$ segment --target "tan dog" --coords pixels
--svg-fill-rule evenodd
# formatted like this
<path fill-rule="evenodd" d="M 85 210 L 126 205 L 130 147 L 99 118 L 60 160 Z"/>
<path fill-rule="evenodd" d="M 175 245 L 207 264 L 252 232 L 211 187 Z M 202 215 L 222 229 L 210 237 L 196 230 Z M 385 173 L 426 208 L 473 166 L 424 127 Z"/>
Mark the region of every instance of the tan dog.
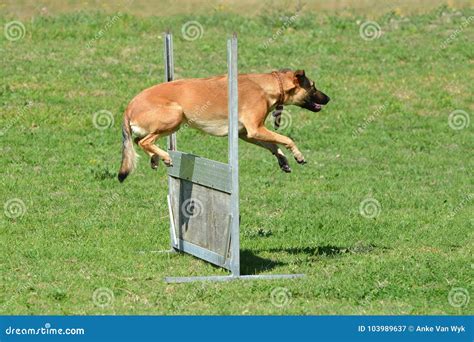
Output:
<path fill-rule="evenodd" d="M 177 131 L 182 123 L 186 123 L 193 127 L 215 136 L 225 136 L 228 132 L 228 109 L 227 76 L 216 76 L 211 78 L 185 79 L 159 84 L 144 90 L 131 101 L 124 113 L 122 162 L 118 177 L 121 183 L 134 168 L 136 163 L 136 154 L 133 147 L 132 136 L 135 136 L 135 142 L 150 156 L 152 168 L 156 168 L 160 157 L 168 167 L 173 165 L 168 153 L 154 144 L 157 139 Z M 314 112 L 320 111 L 323 105 L 329 103 L 329 97 L 315 88 L 314 82 L 307 78 L 304 71 L 280 70 L 282 71 L 263 74 L 240 74 L 238 78 L 239 137 L 248 142 L 258 145 L 271 151 L 277 158 L 281 169 L 286 172 L 291 172 L 287 159 L 276 144 L 281 144 L 291 151 L 298 163 L 305 164 L 305 159 L 292 139 L 269 130 L 264 125 L 268 113 L 274 109 L 283 105 L 296 105 Z"/>

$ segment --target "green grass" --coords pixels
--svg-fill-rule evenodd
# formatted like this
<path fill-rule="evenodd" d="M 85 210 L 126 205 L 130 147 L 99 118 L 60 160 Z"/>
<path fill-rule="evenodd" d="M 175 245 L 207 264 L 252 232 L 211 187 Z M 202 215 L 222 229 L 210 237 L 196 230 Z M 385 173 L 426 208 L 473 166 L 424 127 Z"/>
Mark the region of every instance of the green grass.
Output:
<path fill-rule="evenodd" d="M 85 46 L 106 25 L 109 15 L 90 12 L 35 17 L 25 22 L 25 38 L 12 42 L 0 37 L 2 59 L 0 96 L 1 102 L 1 204 L 16 197 L 25 203 L 26 212 L 19 218 L 0 217 L 0 314 L 473 314 L 473 300 L 458 308 L 449 304 L 448 295 L 453 288 L 462 288 L 472 295 L 473 253 L 473 123 L 461 130 L 450 129 L 447 118 L 453 110 L 463 110 L 473 117 L 473 21 L 443 49 L 439 47 L 463 22 L 462 18 L 474 15 L 473 9 L 453 10 L 444 7 L 429 13 L 402 18 L 391 12 L 375 19 L 384 33 L 370 42 L 360 38 L 358 21 L 366 21 L 361 15 L 327 16 L 304 14 L 266 49 L 262 46 L 283 24 L 280 12 L 250 18 L 220 13 L 197 16 L 147 17 L 121 16 L 89 49 Z M 137 92 L 163 80 L 162 32 L 169 27 L 175 35 L 175 66 L 178 79 L 226 73 L 226 37 L 235 30 L 239 33 L 239 67 L 241 72 L 267 72 L 281 67 L 303 68 L 333 100 L 320 114 L 289 106 L 293 124 L 282 133 L 293 137 L 308 161 L 303 167 L 292 162 L 293 174 L 283 174 L 268 151 L 240 143 L 241 231 L 243 270 L 248 274 L 307 273 L 306 279 L 292 280 L 166 285 L 163 276 L 222 274 L 227 273 L 190 256 L 156 253 L 169 247 L 166 171 L 162 165 L 156 173 L 149 168 L 148 158 L 142 157 L 137 171 L 122 185 L 114 178 L 121 159 L 120 123 L 124 107 Z M 226 141 L 185 128 L 178 133 L 179 149 L 226 161 Z M 194 41 L 183 40 L 180 27 L 189 20 L 197 20 L 204 29 L 203 37 Z M 112 112 L 116 123 L 102 131 L 93 126 L 92 115 L 101 109 Z M 366 218 L 359 213 L 360 203 L 368 197 L 378 200 L 382 209 L 376 218 Z M 112 290 L 115 301 L 102 309 L 92 301 L 93 292 L 100 287 Z M 282 306 L 272 304 L 272 291 L 282 291 L 292 298 Z M 3 15 L 2 25 L 16 18 Z M 353 132 L 366 123 L 362 133 Z"/>

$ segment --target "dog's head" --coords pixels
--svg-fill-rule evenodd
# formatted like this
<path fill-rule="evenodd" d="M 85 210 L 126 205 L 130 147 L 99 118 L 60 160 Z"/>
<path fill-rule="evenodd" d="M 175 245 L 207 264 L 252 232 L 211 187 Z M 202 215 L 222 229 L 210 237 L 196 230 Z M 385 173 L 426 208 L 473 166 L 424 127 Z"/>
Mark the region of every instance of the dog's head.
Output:
<path fill-rule="evenodd" d="M 293 73 L 293 82 L 295 86 L 290 92 L 290 98 L 291 104 L 304 108 L 313 112 L 319 112 L 322 108 L 322 106 L 327 104 L 331 100 L 328 96 L 316 88 L 315 82 L 306 77 L 304 70 L 298 70 Z"/>

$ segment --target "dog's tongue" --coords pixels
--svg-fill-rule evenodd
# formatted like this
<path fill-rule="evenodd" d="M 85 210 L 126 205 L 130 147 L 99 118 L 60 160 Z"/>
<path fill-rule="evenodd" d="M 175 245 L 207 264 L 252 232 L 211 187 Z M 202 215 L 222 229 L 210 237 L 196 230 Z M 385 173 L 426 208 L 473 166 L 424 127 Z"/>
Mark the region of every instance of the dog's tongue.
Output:
<path fill-rule="evenodd" d="M 321 109 L 322 107 L 320 104 L 314 103 L 314 107 L 317 109 Z"/>

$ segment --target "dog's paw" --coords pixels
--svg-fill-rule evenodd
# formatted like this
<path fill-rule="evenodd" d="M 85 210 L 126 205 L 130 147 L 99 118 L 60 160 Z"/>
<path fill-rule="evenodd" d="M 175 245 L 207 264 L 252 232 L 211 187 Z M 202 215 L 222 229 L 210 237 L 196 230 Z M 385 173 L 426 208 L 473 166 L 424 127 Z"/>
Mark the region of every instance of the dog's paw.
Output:
<path fill-rule="evenodd" d="M 297 158 L 295 156 L 295 159 L 297 163 L 302 165 L 307 163 L 305 159 L 303 158 L 305 157 Z"/>
<path fill-rule="evenodd" d="M 282 154 L 278 154 L 276 155 L 277 157 L 279 166 L 283 172 L 290 173 L 291 171 L 291 169 L 288 163 L 288 161 L 286 157 Z"/>
<path fill-rule="evenodd" d="M 163 161 L 165 165 L 165 166 L 170 167 L 174 166 L 173 165 L 172 160 L 170 159 L 164 159 Z"/>
<path fill-rule="evenodd" d="M 153 155 L 150 160 L 150 165 L 153 170 L 156 170 L 158 168 L 159 164 L 159 156 L 157 155 Z"/>

